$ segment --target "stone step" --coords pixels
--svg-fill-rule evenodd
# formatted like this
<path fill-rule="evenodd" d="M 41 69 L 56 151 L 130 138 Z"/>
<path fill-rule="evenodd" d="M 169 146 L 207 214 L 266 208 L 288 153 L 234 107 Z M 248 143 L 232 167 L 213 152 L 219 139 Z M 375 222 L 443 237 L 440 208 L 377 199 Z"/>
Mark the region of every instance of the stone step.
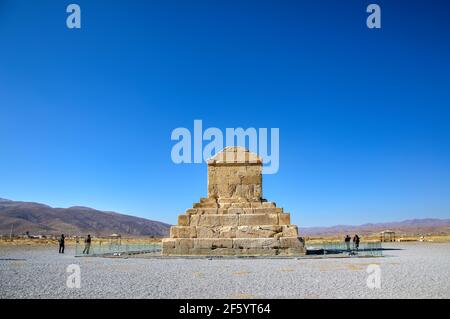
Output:
<path fill-rule="evenodd" d="M 264 201 L 260 202 L 251 202 L 252 208 L 274 208 L 276 207 L 276 203 L 272 202 Z"/>
<path fill-rule="evenodd" d="M 218 199 L 206 197 L 207 198 L 200 198 L 200 202 L 194 203 L 192 208 L 227 208 L 231 207 L 244 208 L 275 208 L 276 206 L 275 202 L 261 201 L 249 201 L 248 199 L 236 198 L 220 198 Z"/>
<path fill-rule="evenodd" d="M 290 213 L 278 213 L 272 214 L 266 213 L 268 214 L 204 214 L 200 215 L 196 214 L 192 215 L 179 215 L 178 224 L 180 226 L 203 226 L 207 227 L 228 226 L 248 226 L 271 225 L 290 225 Z"/>
<path fill-rule="evenodd" d="M 270 208 L 241 208 L 231 207 L 226 210 L 226 213 L 231 214 L 272 214 L 283 213 L 283 208 L 274 208 L 276 207 Z"/>
<path fill-rule="evenodd" d="M 218 198 L 217 201 L 220 204 L 224 204 L 241 203 L 245 203 L 249 201 L 245 199 L 241 200 L 238 198 Z"/>
<path fill-rule="evenodd" d="M 227 211 L 228 210 L 226 210 L 219 208 L 193 208 L 191 209 L 187 209 L 185 213 L 188 215 L 193 215 L 212 214 L 222 214 Z"/>
<path fill-rule="evenodd" d="M 215 202 L 211 202 L 203 203 L 199 202 L 197 203 L 193 203 L 193 208 L 218 208 L 219 206 L 219 204 Z"/>
<path fill-rule="evenodd" d="M 186 212 L 187 215 L 194 215 L 199 214 L 197 215 L 208 214 L 272 214 L 283 213 L 283 208 L 278 208 L 274 207 L 270 208 L 252 208 L 232 207 L 227 208 L 195 208 L 187 209 Z"/>
<path fill-rule="evenodd" d="M 234 239 L 222 238 L 218 239 L 194 238 L 166 238 L 162 240 L 163 252 L 164 255 L 189 255 L 193 254 L 200 255 L 259 255 L 302 254 L 305 252 L 304 243 L 302 239 L 297 237 L 283 237 L 279 239 L 271 238 L 238 238 Z"/>
<path fill-rule="evenodd" d="M 298 237 L 298 230 L 297 226 L 293 225 L 276 226 L 270 225 L 263 225 L 261 226 L 222 226 L 214 227 L 192 226 L 172 226 L 170 229 L 170 237 L 173 238 L 276 238 L 278 239 L 282 237 Z"/>
<path fill-rule="evenodd" d="M 163 249 L 162 254 L 164 256 L 177 256 L 181 257 L 198 256 L 208 257 L 212 256 L 247 257 L 276 257 L 274 256 L 296 257 L 305 256 L 305 248 L 251 248 L 245 249 L 223 248 L 210 249 L 188 248 L 167 248 L 167 247 Z"/>
<path fill-rule="evenodd" d="M 200 199 L 200 203 L 213 203 L 213 204 L 217 203 L 217 202 L 216 198 L 208 197 L 203 197 L 201 198 Z"/>

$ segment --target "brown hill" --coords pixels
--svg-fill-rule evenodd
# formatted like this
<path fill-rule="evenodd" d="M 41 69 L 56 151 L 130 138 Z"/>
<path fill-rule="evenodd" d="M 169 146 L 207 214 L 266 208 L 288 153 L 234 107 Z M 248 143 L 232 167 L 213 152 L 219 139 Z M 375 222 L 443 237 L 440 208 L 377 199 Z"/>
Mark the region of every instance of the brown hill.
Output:
<path fill-rule="evenodd" d="M 113 212 L 101 211 L 86 207 L 77 206 L 68 208 L 54 208 L 40 203 L 13 201 L 0 198 L 0 234 L 9 235 L 13 224 L 13 234 L 19 235 L 28 232 L 31 234 L 56 235 L 63 233 L 70 235 L 83 235 L 89 233 L 98 236 L 103 236 L 115 233 L 131 236 L 149 236 L 162 237 L 167 235 L 170 225 L 160 222 L 117 213 Z"/>

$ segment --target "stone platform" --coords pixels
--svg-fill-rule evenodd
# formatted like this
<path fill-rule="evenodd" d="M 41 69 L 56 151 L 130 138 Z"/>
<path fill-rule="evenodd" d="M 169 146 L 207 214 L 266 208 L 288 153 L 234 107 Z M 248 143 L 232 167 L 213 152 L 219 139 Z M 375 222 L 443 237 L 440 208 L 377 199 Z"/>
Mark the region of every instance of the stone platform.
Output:
<path fill-rule="evenodd" d="M 183 214 L 178 217 L 178 225 L 170 228 L 170 238 L 163 239 L 162 255 L 205 255 L 218 256 L 223 255 L 252 256 L 301 255 L 305 252 L 303 239 L 299 238 L 297 226 L 290 224 L 290 214 L 285 212 L 274 203 L 262 198 L 262 163 L 260 158 L 243 148 L 233 147 L 224 150 L 208 161 L 208 197 L 202 198 Z"/>

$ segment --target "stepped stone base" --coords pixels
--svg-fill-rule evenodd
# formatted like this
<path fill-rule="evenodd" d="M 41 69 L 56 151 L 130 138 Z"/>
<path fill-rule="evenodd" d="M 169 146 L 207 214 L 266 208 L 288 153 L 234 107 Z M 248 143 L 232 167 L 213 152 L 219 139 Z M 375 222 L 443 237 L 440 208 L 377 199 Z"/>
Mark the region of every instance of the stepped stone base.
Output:
<path fill-rule="evenodd" d="M 298 235 L 298 227 L 290 224 L 290 214 L 279 208 L 273 203 L 262 198 L 262 161 L 257 155 L 239 147 L 230 147 L 225 149 L 217 155 L 208 161 L 208 197 L 202 198 L 183 214 L 178 216 L 178 225 L 170 227 L 170 237 L 162 240 L 162 254 L 166 256 L 189 256 L 193 255 L 214 256 L 274 256 L 278 255 L 287 256 L 301 255 L 305 253 L 304 242 Z"/>
<path fill-rule="evenodd" d="M 279 255 L 286 256 L 301 255 L 305 253 L 303 238 L 298 237 L 298 226 L 290 224 L 290 213 L 286 213 L 282 208 L 278 208 L 275 203 L 264 201 L 247 201 L 234 199 L 230 200 L 226 199 L 217 200 L 213 198 L 202 198 L 199 203 L 194 203 L 193 208 L 186 210 L 186 214 L 178 215 L 178 225 L 170 227 L 170 238 L 163 239 L 163 255 L 170 256 L 186 256 L 190 255 L 217 256 L 221 255 L 228 256 L 232 255 L 241 256 L 274 256 Z"/>

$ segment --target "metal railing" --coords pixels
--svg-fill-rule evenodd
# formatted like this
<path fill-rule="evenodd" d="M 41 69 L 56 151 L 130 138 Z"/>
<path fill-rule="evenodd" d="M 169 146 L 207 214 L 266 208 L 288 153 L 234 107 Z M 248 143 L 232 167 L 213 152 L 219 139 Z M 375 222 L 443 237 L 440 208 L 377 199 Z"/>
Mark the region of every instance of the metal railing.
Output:
<path fill-rule="evenodd" d="M 383 250 L 381 242 L 361 242 L 357 248 L 352 241 L 349 246 L 344 242 L 334 242 L 312 243 L 310 244 L 307 242 L 305 243 L 308 254 L 321 254 L 325 255 L 338 254 L 342 254 L 362 256 L 382 256 L 382 250 Z"/>
<path fill-rule="evenodd" d="M 84 243 L 77 243 L 75 249 L 75 256 L 114 256 L 129 255 L 147 253 L 152 253 L 156 255 L 160 255 L 162 249 L 160 243 L 132 244 L 115 244 L 113 243 L 91 244 L 88 250 Z M 308 255 L 338 255 L 361 256 L 382 256 L 382 242 L 362 242 L 357 249 L 353 243 L 351 242 L 348 249 L 346 243 L 340 242 L 333 242 L 311 243 L 306 242 L 305 244 Z"/>
<path fill-rule="evenodd" d="M 149 253 L 159 253 L 161 250 L 161 243 L 132 244 L 111 244 L 107 243 L 103 244 L 91 244 L 89 248 L 83 243 L 77 243 L 75 249 L 75 256 L 91 256 L 114 255 L 130 254 Z"/>

